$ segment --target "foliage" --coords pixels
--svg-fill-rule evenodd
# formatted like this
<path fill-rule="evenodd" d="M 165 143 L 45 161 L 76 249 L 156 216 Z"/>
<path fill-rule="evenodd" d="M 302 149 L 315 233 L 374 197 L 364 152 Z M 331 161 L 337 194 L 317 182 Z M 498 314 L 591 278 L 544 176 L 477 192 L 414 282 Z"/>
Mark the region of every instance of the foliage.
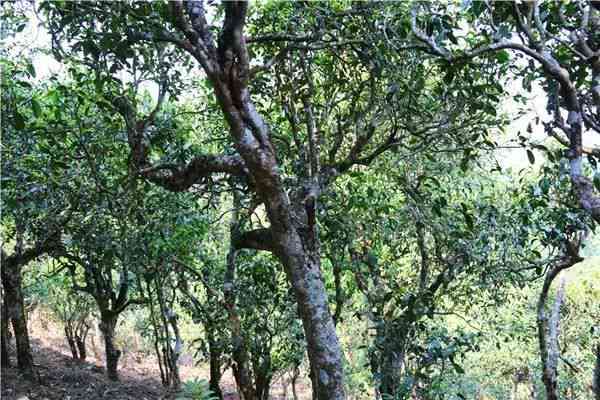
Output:
<path fill-rule="evenodd" d="M 195 380 L 189 380 L 184 383 L 183 394 L 177 397 L 178 400 L 217 400 L 218 398 L 212 394 L 209 388 L 209 384 L 206 380 L 198 378 L 193 379 Z"/>
<path fill-rule="evenodd" d="M 260 2 L 250 4 L 201 2 L 87 2 L 43 1 L 37 6 L 52 39 L 51 53 L 65 69 L 57 75 L 38 74 L 31 53 L 22 58 L 2 49 L 2 260 L 21 255 L 23 248 L 52 243 L 51 258 L 14 272 L 25 273 L 25 294 L 45 302 L 65 324 L 87 318 L 94 300 L 106 338 L 119 344 L 118 317 L 128 311 L 127 327 L 139 331 L 156 354 L 164 385 L 178 386 L 178 355 L 189 352 L 197 363 L 208 363 L 211 379 L 185 382 L 182 399 L 222 398 L 218 384 L 229 367 L 245 397 L 266 398 L 272 381 L 287 371 L 312 377 L 315 398 L 340 398 L 343 387 L 353 398 L 506 398 L 544 389 L 539 379 L 546 363 L 537 351 L 535 303 L 541 291 L 549 289 L 561 260 L 597 255 L 597 188 L 593 188 L 599 150 L 577 142 L 583 131 L 598 131 L 598 55 L 584 53 L 597 50 L 600 15 L 594 2 L 402 2 L 362 3 L 338 1 L 328 3 Z M 598 286 L 598 260 L 593 257 L 561 274 L 569 278 L 560 331 L 559 391 L 563 398 L 588 398 L 594 346 L 598 344 Z M 546 94 L 550 116 L 531 122 L 526 132 L 505 132 L 518 113 L 503 106 L 515 80 L 529 91 L 537 84 Z M 3 3 L 3 44 L 21 33 L 29 16 L 26 2 Z M 506 147 L 518 147 L 531 166 L 518 172 L 502 168 L 496 158 Z M 539 141 L 534 130 L 543 130 L 549 140 Z M 114 371 L 120 352 L 113 348 Z"/>

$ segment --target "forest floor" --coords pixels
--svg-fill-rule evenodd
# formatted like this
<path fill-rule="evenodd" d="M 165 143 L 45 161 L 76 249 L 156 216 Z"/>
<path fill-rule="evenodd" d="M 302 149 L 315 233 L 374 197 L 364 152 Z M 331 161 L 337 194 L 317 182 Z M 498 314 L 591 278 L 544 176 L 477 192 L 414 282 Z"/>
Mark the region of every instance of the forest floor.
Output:
<path fill-rule="evenodd" d="M 141 369 L 123 369 L 119 371 L 121 380 L 117 383 L 110 381 L 105 377 L 104 368 L 92 361 L 83 363 L 75 362 L 60 349 L 44 346 L 40 339 L 34 338 L 32 343 L 37 375 L 37 382 L 32 382 L 25 379 L 19 374 L 16 368 L 3 368 L 1 376 L 1 398 L 8 400 L 45 400 L 116 399 L 120 400 L 131 399 L 147 400 L 172 398 L 170 394 L 162 386 L 159 379 L 152 376 L 152 371 L 145 371 Z M 13 357 L 12 364 L 16 362 Z"/>
<path fill-rule="evenodd" d="M 65 340 L 61 335 L 63 329 L 47 321 L 40 322 L 38 312 L 30 320 L 30 332 L 37 377 L 37 381 L 32 382 L 25 379 L 20 375 L 15 367 L 16 362 L 14 348 L 11 349 L 11 368 L 2 368 L 0 399 L 5 400 L 94 400 L 104 399 L 125 400 L 173 400 L 179 395 L 163 387 L 160 381 L 160 374 L 155 357 L 139 352 L 124 350 L 119 365 L 120 382 L 109 381 L 105 375 L 104 362 L 98 339 L 88 341 L 88 356 L 85 362 L 74 362 Z M 207 367 L 193 365 L 190 361 L 180 366 L 181 381 L 197 378 L 209 379 Z M 223 378 L 221 385 L 225 400 L 239 400 L 231 373 L 227 371 Z M 287 391 L 281 381 L 273 384 L 271 399 L 284 399 L 292 396 L 283 394 Z M 305 394 L 309 393 L 308 386 L 298 388 Z M 300 398 L 310 398 L 301 394 Z"/>

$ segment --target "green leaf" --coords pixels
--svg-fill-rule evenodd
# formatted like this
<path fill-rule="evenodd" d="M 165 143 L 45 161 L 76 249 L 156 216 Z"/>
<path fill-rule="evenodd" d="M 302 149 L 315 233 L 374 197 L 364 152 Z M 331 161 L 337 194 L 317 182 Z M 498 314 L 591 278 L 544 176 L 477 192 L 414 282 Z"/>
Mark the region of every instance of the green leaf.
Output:
<path fill-rule="evenodd" d="M 598 173 L 594 174 L 593 181 L 594 186 L 596 189 L 596 190 L 600 191 L 600 172 L 596 172 Z"/>
<path fill-rule="evenodd" d="M 460 374 L 464 374 L 465 372 L 465 370 L 457 363 L 453 362 L 452 364 L 456 372 Z"/>
<path fill-rule="evenodd" d="M 527 149 L 526 151 L 527 153 L 528 159 L 531 164 L 534 164 L 535 162 L 535 158 L 533 152 L 531 150 Z"/>
<path fill-rule="evenodd" d="M 501 50 L 496 53 L 496 57 L 498 61 L 498 62 L 503 63 L 509 62 L 510 56 L 507 50 Z"/>
<path fill-rule="evenodd" d="M 39 118 L 41 115 L 41 107 L 39 103 L 36 99 L 32 98 L 31 100 L 31 104 L 33 112 L 36 118 Z"/>
<path fill-rule="evenodd" d="M 17 130 L 23 130 L 25 127 L 25 121 L 23 116 L 18 112 L 16 112 L 15 115 L 15 126 Z"/>
<path fill-rule="evenodd" d="M 28 63 L 27 66 L 27 70 L 29 74 L 31 77 L 35 77 L 36 76 L 36 72 L 34 67 L 32 63 Z"/>

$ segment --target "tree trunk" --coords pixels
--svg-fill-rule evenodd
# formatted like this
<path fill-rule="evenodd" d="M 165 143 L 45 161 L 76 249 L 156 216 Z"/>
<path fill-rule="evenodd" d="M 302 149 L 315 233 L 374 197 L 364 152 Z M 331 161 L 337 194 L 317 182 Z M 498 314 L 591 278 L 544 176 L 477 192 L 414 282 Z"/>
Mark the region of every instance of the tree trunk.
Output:
<path fill-rule="evenodd" d="M 268 353 L 271 349 L 266 349 L 266 353 L 263 362 L 260 362 L 260 357 L 259 355 L 253 364 L 255 379 L 256 396 L 258 400 L 268 400 L 269 398 L 270 387 L 272 378 L 272 368 L 270 354 Z"/>
<path fill-rule="evenodd" d="M 271 378 L 268 376 L 257 376 L 256 381 L 256 395 L 258 400 L 267 400 L 269 399 L 269 395 L 271 382 Z"/>
<path fill-rule="evenodd" d="M 315 400 L 341 400 L 346 398 L 343 383 L 342 353 L 335 327 L 329 308 L 327 293 L 322 279 L 320 260 L 320 246 L 315 218 L 317 207 L 319 168 L 313 169 L 310 188 L 305 188 L 307 193 L 298 194 L 294 205 L 290 200 L 281 176 L 275 150 L 269 139 L 269 128 L 255 108 L 247 88 L 231 88 L 218 81 L 214 81 L 216 94 L 236 142 L 236 147 L 256 185 L 256 192 L 264 202 L 271 227 L 272 250 L 284 266 L 287 276 L 295 295 L 307 342 L 307 350 L 313 376 L 312 384 L 317 395 Z"/>
<path fill-rule="evenodd" d="M 181 386 L 181 380 L 179 372 L 178 363 L 179 358 L 182 350 L 183 342 L 181 338 L 177 322 L 177 317 L 175 313 L 170 309 L 167 311 L 168 317 L 168 321 L 172 328 L 174 333 L 175 339 L 175 347 L 170 349 L 170 355 L 169 359 L 171 374 L 171 387 L 175 390 L 179 390 Z M 170 343 L 166 344 L 170 347 Z M 167 331 L 169 326 L 166 326 Z"/>
<path fill-rule="evenodd" d="M 87 322 L 87 316 L 83 316 L 78 320 L 74 331 L 75 333 L 74 337 L 75 341 L 79 354 L 79 361 L 85 361 L 87 357 L 86 345 L 86 341 L 87 337 L 90 327 Z"/>
<path fill-rule="evenodd" d="M 8 347 L 8 336 L 5 331 L 5 327 L 2 327 L 1 346 L 1 366 L 4 367 L 10 367 L 10 363 Z"/>
<path fill-rule="evenodd" d="M 242 330 L 242 325 L 237 306 L 237 292 L 235 286 L 235 280 L 237 257 L 238 252 L 233 243 L 239 232 L 239 223 L 238 209 L 240 206 L 240 200 L 234 191 L 233 203 L 234 209 L 230 223 L 230 247 L 227 257 L 227 267 L 224 278 L 223 292 L 224 300 L 224 304 L 228 314 L 231 332 L 232 352 L 232 357 L 234 361 L 232 368 L 236 382 L 240 390 L 244 400 L 255 400 L 257 396 L 252 380 L 251 372 L 249 368 L 249 360 L 246 339 Z"/>
<path fill-rule="evenodd" d="M 307 342 L 307 350 L 312 372 L 311 377 L 315 395 L 318 396 L 313 400 L 332 400 L 345 399 L 343 380 L 342 353 L 331 314 L 329 310 L 327 294 L 322 280 L 319 254 L 315 250 L 311 256 L 306 253 L 298 235 L 290 234 L 281 239 L 285 245 L 279 256 L 282 263 L 285 267 L 288 278 L 294 290 Z"/>
<path fill-rule="evenodd" d="M 74 360 L 79 360 L 79 356 L 76 343 L 72 331 L 72 329 L 66 326 L 65 327 L 65 336 L 68 342 L 69 347 L 72 354 L 73 361 Z"/>
<path fill-rule="evenodd" d="M 400 394 L 402 383 L 401 376 L 404 358 L 406 331 L 405 329 L 394 328 L 395 322 L 380 317 L 383 313 L 383 307 L 378 304 L 377 309 L 371 317 L 371 321 L 376 327 L 375 347 L 376 349 L 372 357 L 371 364 L 371 370 L 374 380 L 379 383 L 377 386 L 376 396 L 383 398 L 397 398 Z"/>
<path fill-rule="evenodd" d="M 221 352 L 217 343 L 214 336 L 214 328 L 211 326 L 207 328 L 207 337 L 209 349 L 209 364 L 210 368 L 209 387 L 215 397 L 216 396 L 219 400 L 223 400 L 223 396 L 222 392 L 220 388 L 220 382 L 222 374 L 221 371 Z"/>
<path fill-rule="evenodd" d="M 542 364 L 542 380 L 545 386 L 547 400 L 558 400 L 558 377 L 557 370 L 559 354 L 558 341 L 560 317 L 560 308 L 562 304 L 564 293 L 564 278 L 559 287 L 550 318 L 548 319 L 545 309 L 545 305 L 548 293 L 552 280 L 557 274 L 550 274 L 546 277 L 542 291 L 538 304 L 538 334 Z"/>
<path fill-rule="evenodd" d="M 106 359 L 107 377 L 112 380 L 117 381 L 119 380 L 117 369 L 119 359 L 121 354 L 120 350 L 116 349 L 114 342 L 116 324 L 118 318 L 118 314 L 104 312 L 101 317 L 100 329 L 103 335 L 105 344 L 105 353 Z"/>
<path fill-rule="evenodd" d="M 241 322 L 237 310 L 235 302 L 235 292 L 233 288 L 233 274 L 226 280 L 224 292 L 226 306 L 229 316 L 229 321 L 231 329 L 232 353 L 232 357 L 234 361 L 232 368 L 236 382 L 240 390 L 244 400 L 256 400 L 256 393 L 253 385 L 250 371 L 248 367 L 248 356 L 245 338 L 242 332 Z M 228 254 L 228 266 L 235 265 L 235 249 Z M 228 271 L 232 268 L 228 267 Z"/>
<path fill-rule="evenodd" d="M 9 326 L 8 313 L 5 298 L 3 294 L 1 310 L 1 337 L 0 341 L 1 345 L 1 367 L 10 367 L 9 350 Z"/>
<path fill-rule="evenodd" d="M 383 362 L 381 368 L 381 381 L 380 392 L 383 398 L 391 397 L 396 398 L 400 392 L 401 384 L 402 354 L 393 350 L 384 350 Z"/>
<path fill-rule="evenodd" d="M 5 298 L 7 310 L 7 314 L 12 323 L 16 343 L 18 368 L 27 379 L 34 379 L 34 374 L 33 359 L 30 344 L 21 283 L 22 281 L 20 268 L 12 268 L 9 266 L 3 266 L 2 276 L 3 284 L 5 291 Z"/>
<path fill-rule="evenodd" d="M 156 316 L 155 307 L 153 299 L 151 287 L 154 281 L 146 277 L 147 291 L 146 297 L 149 299 L 149 307 L 150 319 L 153 330 L 154 340 L 154 348 L 158 363 L 159 370 L 161 378 L 161 382 L 163 386 L 168 387 L 169 385 L 168 365 L 166 361 L 164 353 L 161 349 L 161 342 L 163 342 L 163 331 L 159 324 L 158 319 Z M 139 287 L 144 288 L 140 281 Z M 159 289 L 159 285 L 157 285 L 157 290 Z"/>
<path fill-rule="evenodd" d="M 76 338 L 76 342 L 77 348 L 79 352 L 79 360 L 84 361 L 86 360 L 87 356 L 85 341 L 85 337 L 83 338 Z"/>
<path fill-rule="evenodd" d="M 300 369 L 296 366 L 295 365 L 292 377 L 291 384 L 293 400 L 299 400 L 298 394 L 297 391 L 297 381 L 299 377 L 300 373 Z"/>
<path fill-rule="evenodd" d="M 593 373 L 592 386 L 595 398 L 595 400 L 600 400 L 600 344 L 597 344 L 595 350 L 595 367 Z"/>

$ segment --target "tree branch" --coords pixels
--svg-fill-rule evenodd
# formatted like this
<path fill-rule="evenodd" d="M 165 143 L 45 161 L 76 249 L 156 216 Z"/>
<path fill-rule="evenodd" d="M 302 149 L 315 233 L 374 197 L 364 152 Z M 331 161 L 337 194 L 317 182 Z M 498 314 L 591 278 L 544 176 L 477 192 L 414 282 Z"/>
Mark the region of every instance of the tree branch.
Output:
<path fill-rule="evenodd" d="M 275 246 L 273 242 L 273 237 L 270 229 L 262 228 L 241 233 L 232 238 L 232 245 L 236 250 L 245 249 L 265 250 L 266 251 L 275 252 Z"/>
<path fill-rule="evenodd" d="M 140 175 L 152 182 L 161 186 L 171 191 L 178 192 L 186 190 L 203 179 L 216 173 L 224 173 L 236 176 L 247 176 L 247 171 L 243 159 L 238 155 L 201 155 L 196 157 L 185 166 L 170 164 L 165 164 L 144 168 L 139 170 Z"/>

